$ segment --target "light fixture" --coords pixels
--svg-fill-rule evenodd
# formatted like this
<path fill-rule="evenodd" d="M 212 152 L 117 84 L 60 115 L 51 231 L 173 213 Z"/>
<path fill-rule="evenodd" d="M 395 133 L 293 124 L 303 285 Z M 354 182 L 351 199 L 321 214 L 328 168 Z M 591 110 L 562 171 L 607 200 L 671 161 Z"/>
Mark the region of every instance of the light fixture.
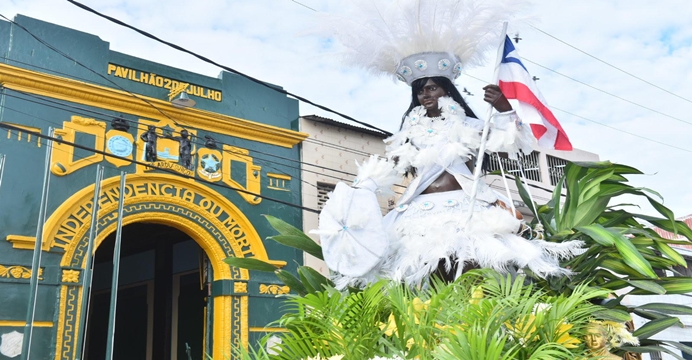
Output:
<path fill-rule="evenodd" d="M 190 99 L 187 93 L 183 91 L 178 97 L 171 101 L 172 105 L 177 108 L 183 108 L 194 107 L 196 103 L 194 100 Z"/>

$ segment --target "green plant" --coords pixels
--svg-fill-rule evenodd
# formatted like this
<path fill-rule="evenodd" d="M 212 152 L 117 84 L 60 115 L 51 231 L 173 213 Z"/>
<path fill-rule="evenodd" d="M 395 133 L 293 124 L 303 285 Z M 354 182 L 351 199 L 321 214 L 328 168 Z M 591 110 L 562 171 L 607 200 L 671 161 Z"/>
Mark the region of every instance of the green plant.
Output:
<path fill-rule="evenodd" d="M 287 300 L 294 310 L 281 321 L 289 329 L 279 353 L 292 355 L 285 357 L 256 353 L 255 358 L 297 359 L 295 356 L 346 355 L 346 359 L 370 356 L 399 356 L 442 359 L 565 358 L 566 351 L 577 351 L 555 343 L 559 327 L 569 323 L 576 328 L 570 333 L 579 335 L 584 313 L 572 314 L 560 305 L 572 302 L 578 309 L 587 309 L 592 317 L 623 322 L 631 319 L 631 312 L 651 321 L 633 333 L 640 338 L 641 347 L 623 347 L 620 351 L 648 352 L 659 351 L 673 353 L 662 345 L 669 345 L 692 355 L 692 349 L 677 342 L 653 340 L 649 338 L 670 326 L 682 325 L 676 315 L 692 315 L 692 308 L 684 305 L 654 303 L 628 307 L 621 303 L 626 295 L 682 294 L 692 292 L 692 278 L 679 276 L 659 278 L 656 271 L 673 270 L 672 266 L 687 266 L 685 261 L 669 244 L 690 244 L 692 231 L 685 223 L 675 220 L 673 213 L 656 199 L 661 197 L 654 191 L 629 185 L 625 175 L 642 174 L 638 169 L 608 162 L 568 164 L 549 202 L 543 205 L 536 204 L 535 218 L 530 225 L 537 230 L 544 229 L 545 241 L 560 242 L 579 239 L 586 243 L 586 252 L 561 264 L 574 272 L 574 276 L 543 279 L 524 269 L 532 284 L 507 284 L 504 277 L 485 271 L 463 276 L 463 280 L 451 285 L 436 284 L 429 292 L 414 292 L 399 285 L 379 283 L 362 290 L 351 289 L 346 293 L 336 292 L 330 280 L 309 267 L 299 266 L 296 275 L 255 259 L 228 258 L 228 264 L 255 270 L 273 272 L 298 295 Z M 267 215 L 268 221 L 280 234 L 267 238 L 304 251 L 322 259 L 321 248 L 301 231 L 278 219 Z M 625 211 L 626 204 L 612 203 L 623 194 L 645 197 L 661 216 L 656 217 Z M 481 307 L 468 309 L 465 304 L 470 290 L 480 282 L 493 280 L 483 286 L 487 295 Z M 530 314 L 529 308 L 536 305 L 535 296 L 549 302 L 559 300 L 552 315 Z M 526 339 L 510 332 L 533 327 L 519 322 L 507 328 L 507 316 L 537 325 L 537 333 Z M 647 223 L 686 237 L 686 241 L 661 238 Z M 600 306 L 587 307 L 583 299 L 613 297 L 615 291 L 618 295 Z M 430 300 L 424 312 L 415 312 L 414 298 Z M 517 179 L 520 195 L 528 205 L 531 200 L 521 182 Z M 372 326 L 374 321 L 389 324 L 384 330 Z M 397 330 L 388 335 L 391 323 Z M 445 309 L 466 309 L 451 313 Z M 457 328 L 444 326 L 457 323 Z M 531 341 L 537 334 L 539 342 Z M 516 339 L 525 339 L 518 345 Z"/>
<path fill-rule="evenodd" d="M 586 242 L 587 250 L 582 254 L 562 264 L 574 271 L 575 276 L 545 279 L 533 278 L 542 288 L 555 294 L 569 294 L 578 284 L 585 283 L 593 287 L 617 291 L 618 297 L 604 304 L 610 311 L 600 313 L 603 317 L 625 322 L 632 312 L 651 321 L 633 333 L 641 339 L 642 346 L 638 348 L 626 348 L 630 351 L 670 351 L 659 346 L 664 343 L 687 352 L 691 350 L 677 343 L 648 340 L 651 336 L 671 326 L 682 325 L 674 315 L 692 315 L 692 308 L 680 305 L 662 304 L 648 304 L 636 307 L 628 307 L 620 303 L 626 295 L 647 295 L 680 294 L 692 292 L 692 278 L 677 275 L 672 277 L 658 277 L 662 270 L 673 271 L 673 266 L 687 266 L 685 260 L 669 244 L 690 244 L 692 231 L 684 222 L 675 220 L 673 213 L 659 201 L 660 195 L 654 191 L 646 188 L 637 188 L 628 184 L 625 175 L 642 174 L 639 170 L 628 166 L 606 162 L 570 163 L 565 167 L 565 175 L 557 184 L 550 202 L 544 205 L 535 204 L 537 210 L 532 226 L 542 225 L 547 241 L 557 242 L 578 239 Z M 613 203 L 615 198 L 625 194 L 644 197 L 661 216 L 657 217 L 627 212 L 628 204 Z M 653 225 L 688 238 L 684 241 L 664 239 L 644 223 Z M 523 200 L 529 205 L 531 200 L 520 181 L 515 179 Z M 562 198 L 563 186 L 567 194 Z"/>
<path fill-rule="evenodd" d="M 341 356 L 345 359 L 401 358 L 414 359 L 464 359 L 475 360 L 498 359 L 545 359 L 576 358 L 583 355 L 583 348 L 578 339 L 584 331 L 592 312 L 600 307 L 587 300 L 605 295 L 605 291 L 579 286 L 568 296 L 551 296 L 530 284 L 526 284 L 522 276 L 514 278 L 488 270 L 477 270 L 465 274 L 453 284 L 437 283 L 425 290 L 410 289 L 384 280 L 370 285 L 358 292 L 343 293 L 329 287 L 305 296 L 292 296 L 286 300 L 290 310 L 276 325 L 288 329 L 281 337 L 283 342 L 273 348 L 277 355 L 270 355 L 265 352 L 252 354 L 246 353 L 244 359 L 302 359 Z"/>

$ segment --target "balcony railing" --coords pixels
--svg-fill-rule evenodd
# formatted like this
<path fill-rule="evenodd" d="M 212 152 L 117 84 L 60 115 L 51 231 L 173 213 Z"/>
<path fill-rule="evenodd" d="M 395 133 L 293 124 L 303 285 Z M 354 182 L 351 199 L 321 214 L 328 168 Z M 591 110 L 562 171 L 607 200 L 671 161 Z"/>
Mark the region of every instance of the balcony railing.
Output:
<path fill-rule="evenodd" d="M 539 163 L 539 153 L 534 151 L 527 155 L 523 156 L 519 156 L 518 160 L 500 157 L 497 153 L 493 153 L 490 159 L 490 171 L 500 170 L 500 161 L 505 172 L 505 173 L 517 176 L 522 176 L 530 180 L 541 182 L 541 173 Z M 523 167 L 523 175 L 521 172 Z"/>
<path fill-rule="evenodd" d="M 567 164 L 567 160 L 549 155 L 547 155 L 546 158 L 548 166 L 548 170 L 550 175 L 550 184 L 555 186 L 564 175 L 564 169 Z"/>

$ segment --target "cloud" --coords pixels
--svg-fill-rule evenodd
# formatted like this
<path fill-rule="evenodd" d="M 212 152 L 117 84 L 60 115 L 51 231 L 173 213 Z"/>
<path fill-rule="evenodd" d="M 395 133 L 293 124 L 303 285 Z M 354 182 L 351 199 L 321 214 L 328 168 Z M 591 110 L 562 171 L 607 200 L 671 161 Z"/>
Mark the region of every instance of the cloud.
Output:
<path fill-rule="evenodd" d="M 316 37 L 300 35 L 314 22 L 315 13 L 291 0 L 265 2 L 249 0 L 167 1 L 164 7 L 159 0 L 83 0 L 87 5 L 253 76 L 379 127 L 395 131 L 410 100 L 410 90 L 404 85 L 341 66 L 332 55 L 339 45 Z M 521 55 L 539 64 L 608 92 L 679 119 L 692 122 L 692 65 L 689 60 L 692 56 L 692 9 L 685 0 L 666 0 L 655 2 L 647 0 L 586 0 L 575 2 L 536 0 L 531 10 L 537 21 L 532 23 L 539 29 L 615 66 L 661 87 L 680 97 L 656 88 L 596 60 L 525 24 L 517 24 L 523 39 L 517 46 Z M 646 186 L 660 191 L 669 206 L 680 216 L 692 213 L 692 196 L 690 163 L 692 126 L 631 104 L 580 84 L 528 62 L 529 71 L 540 78 L 538 85 L 551 106 L 654 140 L 689 150 L 685 152 L 634 137 L 556 110 L 556 114 L 576 146 L 610 160 L 638 167 L 648 175 L 631 177 L 635 186 Z M 110 49 L 215 77 L 220 69 L 147 39 L 127 29 L 112 24 L 62 1 L 46 0 L 0 1 L 1 14 L 10 17 L 18 13 L 94 34 L 111 43 Z M 475 93 L 468 101 L 477 113 L 485 114 L 486 105 L 482 101 L 482 82 L 463 75 L 456 83 Z M 308 6 L 323 12 L 340 5 L 339 1 L 300 0 Z M 334 115 L 301 103 L 301 114 L 316 114 L 342 120 Z M 487 68 L 469 70 L 470 75 L 487 80 L 492 79 L 492 70 Z M 641 211 L 652 212 L 649 206 Z"/>

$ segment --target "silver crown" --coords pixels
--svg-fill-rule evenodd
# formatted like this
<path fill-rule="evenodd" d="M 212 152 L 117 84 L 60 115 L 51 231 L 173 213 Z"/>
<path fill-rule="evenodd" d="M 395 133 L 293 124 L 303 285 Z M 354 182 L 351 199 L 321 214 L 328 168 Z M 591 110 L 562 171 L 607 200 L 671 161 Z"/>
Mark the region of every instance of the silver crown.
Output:
<path fill-rule="evenodd" d="M 446 52 L 425 52 L 411 55 L 401 60 L 398 65 L 396 71 L 397 78 L 401 81 L 405 82 L 410 86 L 413 81 L 421 78 L 443 76 L 448 78 L 452 81 L 460 76 L 462 68 L 461 62 L 457 56 Z"/>

